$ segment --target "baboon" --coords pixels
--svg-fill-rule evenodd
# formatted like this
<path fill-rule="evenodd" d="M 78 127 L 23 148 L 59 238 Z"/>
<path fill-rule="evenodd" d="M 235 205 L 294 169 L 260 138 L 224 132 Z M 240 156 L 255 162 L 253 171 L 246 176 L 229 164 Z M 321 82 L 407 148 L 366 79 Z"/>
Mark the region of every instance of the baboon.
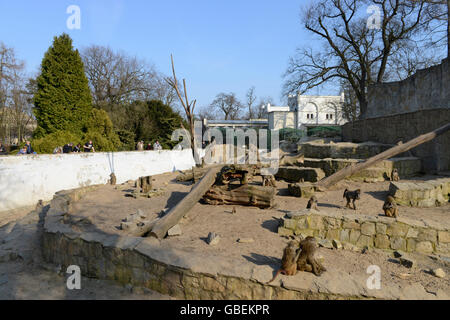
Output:
<path fill-rule="evenodd" d="M 301 252 L 299 257 L 297 260 L 297 270 L 300 271 L 313 272 L 316 276 L 320 276 L 323 272 L 327 269 L 317 261 L 314 256 L 317 248 L 317 243 L 314 237 L 309 236 L 300 242 L 300 246 Z"/>
<path fill-rule="evenodd" d="M 318 202 L 317 198 L 314 196 L 312 196 L 309 200 L 307 205 L 307 209 L 313 209 L 319 211 L 320 211 L 317 206 Z"/>
<path fill-rule="evenodd" d="M 398 170 L 397 169 L 393 169 L 391 176 L 391 181 L 399 181 L 400 179 L 398 172 Z"/>
<path fill-rule="evenodd" d="M 110 175 L 110 184 L 112 185 L 116 185 L 117 180 L 115 175 L 116 174 L 112 173 Z"/>
<path fill-rule="evenodd" d="M 236 214 L 236 207 L 233 207 L 232 212 L 232 214 Z"/>
<path fill-rule="evenodd" d="M 281 267 L 277 272 L 273 278 L 268 283 L 273 282 L 280 273 L 286 275 L 295 275 L 297 272 L 297 263 L 296 263 L 299 258 L 301 252 L 298 241 L 291 240 L 285 248 L 283 252 Z"/>
<path fill-rule="evenodd" d="M 263 175 L 262 178 L 263 182 L 263 186 L 269 186 L 276 187 L 276 181 L 273 175 Z"/>
<path fill-rule="evenodd" d="M 398 208 L 394 198 L 392 196 L 388 196 L 385 201 L 383 205 L 383 209 L 386 216 L 391 217 L 397 218 L 398 216 Z"/>
<path fill-rule="evenodd" d="M 356 210 L 355 201 L 360 199 L 360 195 L 361 191 L 362 190 L 358 189 L 354 191 L 350 191 L 347 189 L 345 189 L 343 196 L 344 199 L 345 197 L 347 201 L 346 206 L 348 208 L 352 208 L 350 207 L 350 203 L 351 201 L 353 205 L 353 209 Z"/>

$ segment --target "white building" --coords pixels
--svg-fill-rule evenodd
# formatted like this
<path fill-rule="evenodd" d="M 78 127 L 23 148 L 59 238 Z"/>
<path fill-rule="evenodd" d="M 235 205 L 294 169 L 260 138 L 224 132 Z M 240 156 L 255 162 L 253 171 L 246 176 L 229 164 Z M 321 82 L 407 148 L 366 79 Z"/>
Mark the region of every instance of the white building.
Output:
<path fill-rule="evenodd" d="M 342 108 L 344 101 L 344 92 L 339 96 L 322 96 L 292 95 L 288 97 L 288 106 L 275 106 L 267 105 L 267 109 L 269 122 L 269 129 L 273 129 L 294 128 L 304 130 L 309 127 L 318 126 L 340 126 L 347 122 L 342 116 Z"/>

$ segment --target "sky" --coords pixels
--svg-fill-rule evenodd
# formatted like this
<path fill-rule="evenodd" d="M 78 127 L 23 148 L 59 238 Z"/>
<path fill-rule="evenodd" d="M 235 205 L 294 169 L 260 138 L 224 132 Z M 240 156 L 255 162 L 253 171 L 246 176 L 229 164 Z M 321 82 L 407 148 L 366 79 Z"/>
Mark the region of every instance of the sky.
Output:
<path fill-rule="evenodd" d="M 74 41 L 74 46 L 79 49 L 92 45 L 104 45 L 144 59 L 166 75 L 170 73 L 170 55 L 173 54 L 178 79 L 186 78 L 189 96 L 197 99 L 197 105 L 201 107 L 207 106 L 219 92 L 234 92 L 244 101 L 246 90 L 255 85 L 257 97 L 272 96 L 276 103 L 284 103 L 282 94 L 283 74 L 286 69 L 289 57 L 294 54 L 297 47 L 317 45 L 317 41 L 302 29 L 300 21 L 300 8 L 310 0 L 189 0 L 85 0 L 81 1 L 73 0 L 0 0 L 0 41 L 15 49 L 18 58 L 25 61 L 27 71 L 32 74 L 37 72 L 44 54 L 52 43 L 53 37 L 64 32 L 69 34 Z M 71 14 L 66 12 L 69 5 L 78 5 L 81 11 L 81 29 L 68 30 L 66 22 Z M 308 94 L 339 94 L 336 88 L 326 91 L 313 90 Z"/>

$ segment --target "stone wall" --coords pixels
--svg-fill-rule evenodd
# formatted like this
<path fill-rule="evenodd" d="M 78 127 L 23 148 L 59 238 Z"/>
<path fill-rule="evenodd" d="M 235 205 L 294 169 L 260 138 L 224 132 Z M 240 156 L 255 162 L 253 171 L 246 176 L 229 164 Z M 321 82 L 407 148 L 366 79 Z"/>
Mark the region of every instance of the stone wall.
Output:
<path fill-rule="evenodd" d="M 154 175 L 173 171 L 190 169 L 195 163 L 190 149 L 179 151 L 166 150 L 160 151 L 124 152 L 100 153 L 80 153 L 53 155 L 0 156 L 0 212 L 36 204 L 39 199 L 46 201 L 51 200 L 56 191 L 71 189 L 92 185 L 107 183 L 111 172 L 115 172 L 118 184 L 142 176 Z"/>
<path fill-rule="evenodd" d="M 427 254 L 435 253 L 450 256 L 450 229 L 445 229 L 438 225 L 402 218 L 395 219 L 381 216 L 368 216 L 352 214 L 345 214 L 317 211 L 302 210 L 296 213 L 289 213 L 287 218 L 285 218 L 283 226 L 279 227 L 278 233 L 281 235 L 294 235 L 313 236 L 323 239 L 336 240 L 345 243 L 349 243 L 360 248 L 369 247 L 375 247 L 380 249 L 397 250 Z"/>
<path fill-rule="evenodd" d="M 341 292 L 333 293 L 319 288 L 299 287 L 288 289 L 275 284 L 271 285 L 265 284 L 272 278 L 272 267 L 240 263 L 233 260 L 226 260 L 217 255 L 180 250 L 161 245 L 159 240 L 152 238 L 141 238 L 121 236 L 100 232 L 79 233 L 73 230 L 70 225 L 64 223 L 64 216 L 70 212 L 73 202 L 78 200 L 93 187 L 89 187 L 68 191 L 58 192 L 52 201 L 45 220 L 42 248 L 44 261 L 60 265 L 64 271 L 69 265 L 76 265 L 80 267 L 82 275 L 89 277 L 116 281 L 124 285 L 129 284 L 146 288 L 181 299 L 211 299 L 248 300 L 287 299 L 291 300 L 306 299 L 373 299 L 379 292 L 374 291 L 370 296 L 363 296 L 348 289 Z"/>
<path fill-rule="evenodd" d="M 368 99 L 369 103 L 365 117 L 366 119 L 413 112 L 421 110 L 444 108 L 450 109 L 450 63 L 449 59 L 445 59 L 441 64 L 426 69 L 420 70 L 412 76 L 402 81 L 378 84 L 368 87 Z"/>
<path fill-rule="evenodd" d="M 344 141 L 358 142 L 371 141 L 388 144 L 397 144 L 399 141 L 406 142 L 420 135 L 434 130 L 450 122 L 450 108 L 448 109 L 442 109 L 426 110 L 370 119 L 360 120 L 348 123 L 343 126 L 343 137 Z M 437 171 L 443 171 L 450 170 L 450 131 L 434 139 L 411 150 L 413 155 L 422 159 L 423 171 L 433 173 Z"/>

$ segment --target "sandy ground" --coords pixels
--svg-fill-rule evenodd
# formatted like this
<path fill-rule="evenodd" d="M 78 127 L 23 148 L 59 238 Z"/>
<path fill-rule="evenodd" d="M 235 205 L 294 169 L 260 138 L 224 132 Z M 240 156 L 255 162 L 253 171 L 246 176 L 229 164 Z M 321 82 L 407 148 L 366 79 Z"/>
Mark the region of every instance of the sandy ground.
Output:
<path fill-rule="evenodd" d="M 284 216 L 287 211 L 297 210 L 306 207 L 307 200 L 288 196 L 287 183 L 278 181 L 277 208 L 263 210 L 257 208 L 236 206 L 237 214 L 232 214 L 232 206 L 214 206 L 198 203 L 181 222 L 182 235 L 168 238 L 162 241 L 162 246 L 173 247 L 187 251 L 198 251 L 220 254 L 227 257 L 260 265 L 270 265 L 276 270 L 279 266 L 283 248 L 287 241 L 276 233 L 278 225 L 276 218 Z M 118 227 L 124 218 L 140 209 L 150 217 L 156 217 L 161 210 L 172 207 L 189 192 L 192 187 L 191 183 L 178 183 L 174 180 L 177 173 L 154 176 L 154 187 L 166 190 L 165 195 L 149 199 L 145 198 L 136 199 L 125 196 L 133 190 L 132 185 L 105 186 L 84 196 L 81 202 L 75 203 L 73 214 L 75 220 L 88 218 L 92 225 L 80 224 L 81 228 L 92 231 L 99 229 L 107 233 L 126 234 Z M 324 258 L 324 265 L 330 270 L 340 270 L 345 272 L 366 274 L 367 266 L 375 264 L 382 269 L 382 281 L 401 287 L 409 283 L 420 283 L 428 292 L 445 291 L 450 295 L 449 265 L 426 256 L 414 255 L 419 266 L 412 271 L 398 264 L 392 255 L 379 250 L 373 250 L 365 253 L 319 248 L 320 253 Z M 318 194 L 319 208 L 326 210 L 340 210 L 353 214 L 354 210 L 342 208 L 346 204 L 342 196 L 344 188 L 362 189 L 362 198 L 357 204 L 357 213 L 372 215 L 382 215 L 381 208 L 390 182 L 372 183 L 345 182 L 328 192 Z M 439 221 L 444 224 L 449 224 L 450 204 L 444 207 L 423 209 L 419 208 L 400 207 L 400 214 L 412 218 Z M 214 232 L 222 236 L 218 246 L 211 246 L 206 243 L 208 232 Z M 442 267 L 448 275 L 444 280 L 429 274 L 428 269 Z M 237 243 L 238 238 L 254 238 L 254 243 Z M 412 273 L 408 280 L 401 279 L 400 276 L 406 273 Z"/>
<path fill-rule="evenodd" d="M 60 299 L 76 300 L 93 299 L 122 299 L 145 300 L 167 300 L 172 298 L 144 288 L 128 286 L 123 287 L 115 282 L 82 277 L 80 290 L 68 290 L 66 284 L 69 274 L 57 266 L 43 262 L 40 252 L 40 236 L 42 229 L 43 215 L 39 216 L 36 212 L 28 209 L 22 209 L 11 212 L 0 212 L 0 219 L 3 225 L 0 229 L 0 300 L 23 299 L 43 300 Z"/>

